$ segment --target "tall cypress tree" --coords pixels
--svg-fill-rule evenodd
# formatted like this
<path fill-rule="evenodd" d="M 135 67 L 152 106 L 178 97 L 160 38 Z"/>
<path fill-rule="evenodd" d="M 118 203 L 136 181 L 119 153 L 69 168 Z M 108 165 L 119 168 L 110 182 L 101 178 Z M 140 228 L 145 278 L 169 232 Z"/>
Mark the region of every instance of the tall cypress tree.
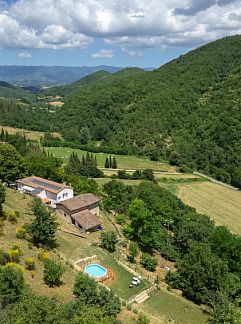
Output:
<path fill-rule="evenodd" d="M 105 168 L 109 168 L 110 167 L 109 163 L 109 159 L 110 158 L 106 157 L 105 166 Z"/>
<path fill-rule="evenodd" d="M 112 167 L 113 169 L 117 169 L 117 162 L 115 157 L 114 156 L 112 163 Z"/>
<path fill-rule="evenodd" d="M 109 167 L 112 168 L 112 159 L 110 155 L 109 158 Z"/>

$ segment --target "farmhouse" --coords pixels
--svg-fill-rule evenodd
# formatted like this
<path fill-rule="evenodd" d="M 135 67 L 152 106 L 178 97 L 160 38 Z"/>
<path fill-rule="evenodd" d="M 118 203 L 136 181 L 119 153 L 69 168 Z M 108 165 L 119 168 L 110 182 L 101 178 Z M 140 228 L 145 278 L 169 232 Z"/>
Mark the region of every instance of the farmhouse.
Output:
<path fill-rule="evenodd" d="M 17 189 L 34 197 L 39 197 L 45 205 L 50 206 L 48 207 L 56 208 L 56 204 L 59 202 L 64 201 L 68 199 L 73 197 L 73 188 L 69 186 L 48 180 L 38 177 L 32 176 L 26 178 L 20 179 L 16 181 Z"/>
<path fill-rule="evenodd" d="M 101 224 L 98 218 L 99 214 L 99 206 L 100 198 L 91 193 L 87 193 L 85 194 L 79 195 L 70 199 L 63 201 L 57 203 L 57 212 L 67 218 L 69 222 L 73 224 L 81 230 L 85 232 L 89 232 L 98 230 Z"/>

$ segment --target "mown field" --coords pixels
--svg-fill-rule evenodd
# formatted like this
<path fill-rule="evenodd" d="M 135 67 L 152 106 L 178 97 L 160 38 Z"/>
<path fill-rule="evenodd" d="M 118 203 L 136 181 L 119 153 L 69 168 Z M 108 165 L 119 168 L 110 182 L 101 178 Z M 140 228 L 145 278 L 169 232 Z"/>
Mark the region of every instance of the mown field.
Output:
<path fill-rule="evenodd" d="M 241 191 L 237 191 L 220 185 L 212 182 L 203 182 L 201 183 L 178 184 L 176 187 L 176 193 L 180 199 L 181 198 L 183 202 L 191 206 L 196 208 L 199 213 L 207 214 L 213 219 L 214 219 L 217 225 L 223 225 L 227 226 L 230 230 L 237 234 L 241 234 Z"/>
<path fill-rule="evenodd" d="M 9 133 L 10 134 L 14 134 L 18 132 L 24 133 L 26 134 L 26 138 L 30 140 L 38 141 L 39 142 L 41 137 L 43 137 L 44 133 L 44 132 L 35 131 L 31 131 L 24 129 L 16 128 L 8 126 L 4 126 L 0 125 L 0 130 L 3 129 Z M 56 137 L 60 137 L 62 136 L 58 133 L 54 133 L 52 134 Z"/>
<path fill-rule="evenodd" d="M 207 323 L 207 318 L 198 306 L 180 296 L 174 296 L 174 295 L 164 291 L 156 291 L 151 292 L 151 297 L 141 304 L 136 308 L 146 313 L 151 319 L 153 323 L 166 323 L 189 324 L 202 324 Z"/>
<path fill-rule="evenodd" d="M 135 170 L 139 169 L 141 170 L 145 169 L 150 168 L 157 171 L 163 171 L 176 172 L 175 168 L 167 164 L 153 161 L 151 161 L 147 158 L 143 158 L 132 156 L 119 155 L 115 155 L 117 162 L 118 169 Z M 65 164 L 68 160 L 71 152 L 75 151 L 78 155 L 80 159 L 87 152 L 80 150 L 76 149 L 76 150 L 68 148 L 60 147 L 49 147 L 51 148 L 44 148 L 51 153 L 56 157 L 62 159 Z M 100 153 L 93 154 L 97 157 L 97 163 L 100 168 L 104 168 L 106 157 L 111 155 L 110 154 Z"/>

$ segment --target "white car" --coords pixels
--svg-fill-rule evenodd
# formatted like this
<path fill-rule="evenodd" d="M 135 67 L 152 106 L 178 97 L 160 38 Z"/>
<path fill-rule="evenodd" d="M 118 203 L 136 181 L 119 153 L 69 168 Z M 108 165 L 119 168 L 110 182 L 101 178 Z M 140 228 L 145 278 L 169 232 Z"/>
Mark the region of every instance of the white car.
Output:
<path fill-rule="evenodd" d="M 132 280 L 131 284 L 133 285 L 137 285 L 136 286 L 140 284 L 141 280 L 140 282 L 140 278 L 136 277 L 133 277 Z"/>

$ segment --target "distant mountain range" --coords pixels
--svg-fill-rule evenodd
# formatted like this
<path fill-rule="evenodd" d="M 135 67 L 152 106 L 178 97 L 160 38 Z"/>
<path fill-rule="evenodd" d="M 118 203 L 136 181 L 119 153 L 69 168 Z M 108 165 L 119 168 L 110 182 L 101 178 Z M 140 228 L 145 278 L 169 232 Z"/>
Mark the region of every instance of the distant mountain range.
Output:
<path fill-rule="evenodd" d="M 111 73 L 117 72 L 122 69 L 121 67 L 107 66 L 103 65 L 91 67 L 86 66 L 80 67 L 49 66 L 16 66 L 0 66 L 0 80 L 16 85 L 20 86 L 29 87 L 39 87 L 68 84 L 76 81 L 86 76 L 98 71 L 102 70 Z M 150 70 L 151 68 L 146 69 Z"/>

